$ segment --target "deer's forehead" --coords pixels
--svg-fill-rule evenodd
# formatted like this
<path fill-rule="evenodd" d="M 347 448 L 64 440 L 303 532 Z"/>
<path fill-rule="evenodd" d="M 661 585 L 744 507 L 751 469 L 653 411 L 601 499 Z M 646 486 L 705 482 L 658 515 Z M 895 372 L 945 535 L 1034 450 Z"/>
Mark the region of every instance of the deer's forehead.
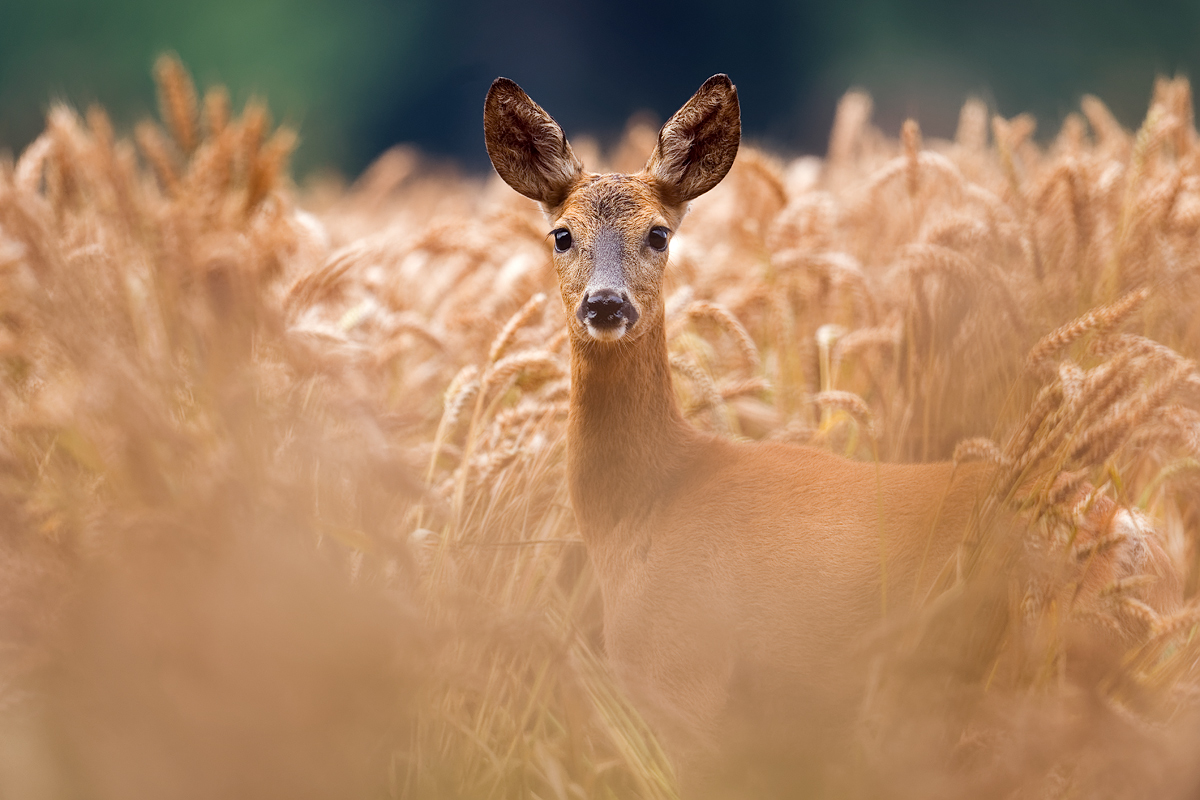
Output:
<path fill-rule="evenodd" d="M 647 182 L 635 176 L 616 174 L 587 176 L 570 194 L 565 202 L 561 219 L 570 222 L 577 232 L 596 231 L 603 227 L 640 229 L 655 220 L 665 218 L 665 212 L 656 193 Z"/>

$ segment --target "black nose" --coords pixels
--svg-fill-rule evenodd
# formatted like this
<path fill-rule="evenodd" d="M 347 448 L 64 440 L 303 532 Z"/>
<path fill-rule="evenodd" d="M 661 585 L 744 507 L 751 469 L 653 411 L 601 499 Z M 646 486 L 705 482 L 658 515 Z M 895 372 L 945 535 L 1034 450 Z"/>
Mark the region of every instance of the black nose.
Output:
<path fill-rule="evenodd" d="M 577 316 L 580 322 L 599 328 L 616 328 L 624 322 L 627 327 L 632 327 L 637 320 L 639 315 L 633 305 L 623 295 L 611 290 L 601 290 L 587 295 L 577 311 Z"/>

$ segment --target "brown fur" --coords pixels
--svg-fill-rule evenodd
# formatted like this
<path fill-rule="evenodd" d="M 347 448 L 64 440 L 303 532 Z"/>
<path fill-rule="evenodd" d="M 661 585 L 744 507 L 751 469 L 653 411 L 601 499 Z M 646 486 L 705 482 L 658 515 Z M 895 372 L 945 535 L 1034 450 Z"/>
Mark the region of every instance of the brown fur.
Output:
<path fill-rule="evenodd" d="M 736 90 L 725 76 L 715 76 L 665 125 L 645 169 L 633 175 L 585 174 L 555 123 L 512 82 L 499 78 L 488 95 L 484 116 L 488 150 L 499 174 L 515 189 L 541 202 L 552 226 L 569 230 L 574 244 L 554 257 L 567 313 L 572 357 L 568 467 L 571 495 L 579 526 L 603 587 L 606 649 L 623 682 L 662 737 L 691 787 L 712 771 L 710 754 L 782 736 L 781 751 L 810 753 L 815 740 L 796 735 L 801 729 L 814 733 L 848 712 L 860 676 L 848 664 L 853 645 L 891 610 L 923 595 L 952 556 L 992 470 L 984 465 L 899 465 L 854 462 L 825 452 L 791 445 L 734 443 L 692 429 L 680 414 L 672 386 L 664 326 L 663 275 L 668 256 L 646 244 L 654 225 L 676 230 L 690 200 L 721 181 L 735 158 L 740 136 Z M 612 284 L 613 258 L 619 259 L 619 287 L 640 316 L 612 340 L 601 340 L 574 314 L 604 270 Z"/>

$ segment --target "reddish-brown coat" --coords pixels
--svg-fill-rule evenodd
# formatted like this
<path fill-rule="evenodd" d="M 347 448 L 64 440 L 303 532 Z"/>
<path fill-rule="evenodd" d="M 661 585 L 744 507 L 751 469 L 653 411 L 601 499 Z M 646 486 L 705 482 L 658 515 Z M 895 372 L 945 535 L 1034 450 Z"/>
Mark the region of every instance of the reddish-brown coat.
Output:
<path fill-rule="evenodd" d="M 645 170 L 629 176 L 585 174 L 557 125 L 511 81 L 497 80 L 484 106 L 487 147 L 498 173 L 514 188 L 541 203 L 553 227 L 569 230 L 573 245 L 554 257 L 569 322 L 572 362 L 568 462 L 571 499 L 603 590 L 606 648 L 616 670 L 687 776 L 701 773 L 711 751 L 725 749 L 732 734 L 771 715 L 825 714 L 850 694 L 854 680 L 845 664 L 850 644 L 882 620 L 886 608 L 908 604 L 930 587 L 958 544 L 990 471 L 982 466 L 872 464 L 852 461 L 818 450 L 780 444 L 731 442 L 695 430 L 682 418 L 673 390 L 665 335 L 662 279 L 668 255 L 647 245 L 648 232 L 657 225 L 674 232 L 686 212 L 686 203 L 718 183 L 732 165 L 740 137 L 737 92 L 725 76 L 714 76 L 665 126 Z M 604 232 L 620 238 L 621 289 L 638 311 L 637 322 L 604 339 L 574 315 L 593 284 Z"/>

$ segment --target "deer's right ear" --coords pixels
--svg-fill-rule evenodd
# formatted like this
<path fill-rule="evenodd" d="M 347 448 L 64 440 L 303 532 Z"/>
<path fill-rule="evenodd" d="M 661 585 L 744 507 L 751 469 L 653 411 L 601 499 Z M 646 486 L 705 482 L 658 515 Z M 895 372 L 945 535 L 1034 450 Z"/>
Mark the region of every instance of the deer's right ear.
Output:
<path fill-rule="evenodd" d="M 658 183 L 665 200 L 672 204 L 685 203 L 708 191 L 725 177 L 734 162 L 740 142 L 740 109 L 736 89 L 725 74 L 717 74 L 708 79 L 695 94 L 660 130 L 657 146 L 645 168 Z"/>
<path fill-rule="evenodd" d="M 493 81 L 485 102 L 484 125 L 486 147 L 493 166 L 504 181 L 521 194 L 540 202 L 549 210 L 564 202 L 571 185 L 582 172 L 582 165 L 573 152 L 558 124 L 513 81 L 502 77 Z"/>

